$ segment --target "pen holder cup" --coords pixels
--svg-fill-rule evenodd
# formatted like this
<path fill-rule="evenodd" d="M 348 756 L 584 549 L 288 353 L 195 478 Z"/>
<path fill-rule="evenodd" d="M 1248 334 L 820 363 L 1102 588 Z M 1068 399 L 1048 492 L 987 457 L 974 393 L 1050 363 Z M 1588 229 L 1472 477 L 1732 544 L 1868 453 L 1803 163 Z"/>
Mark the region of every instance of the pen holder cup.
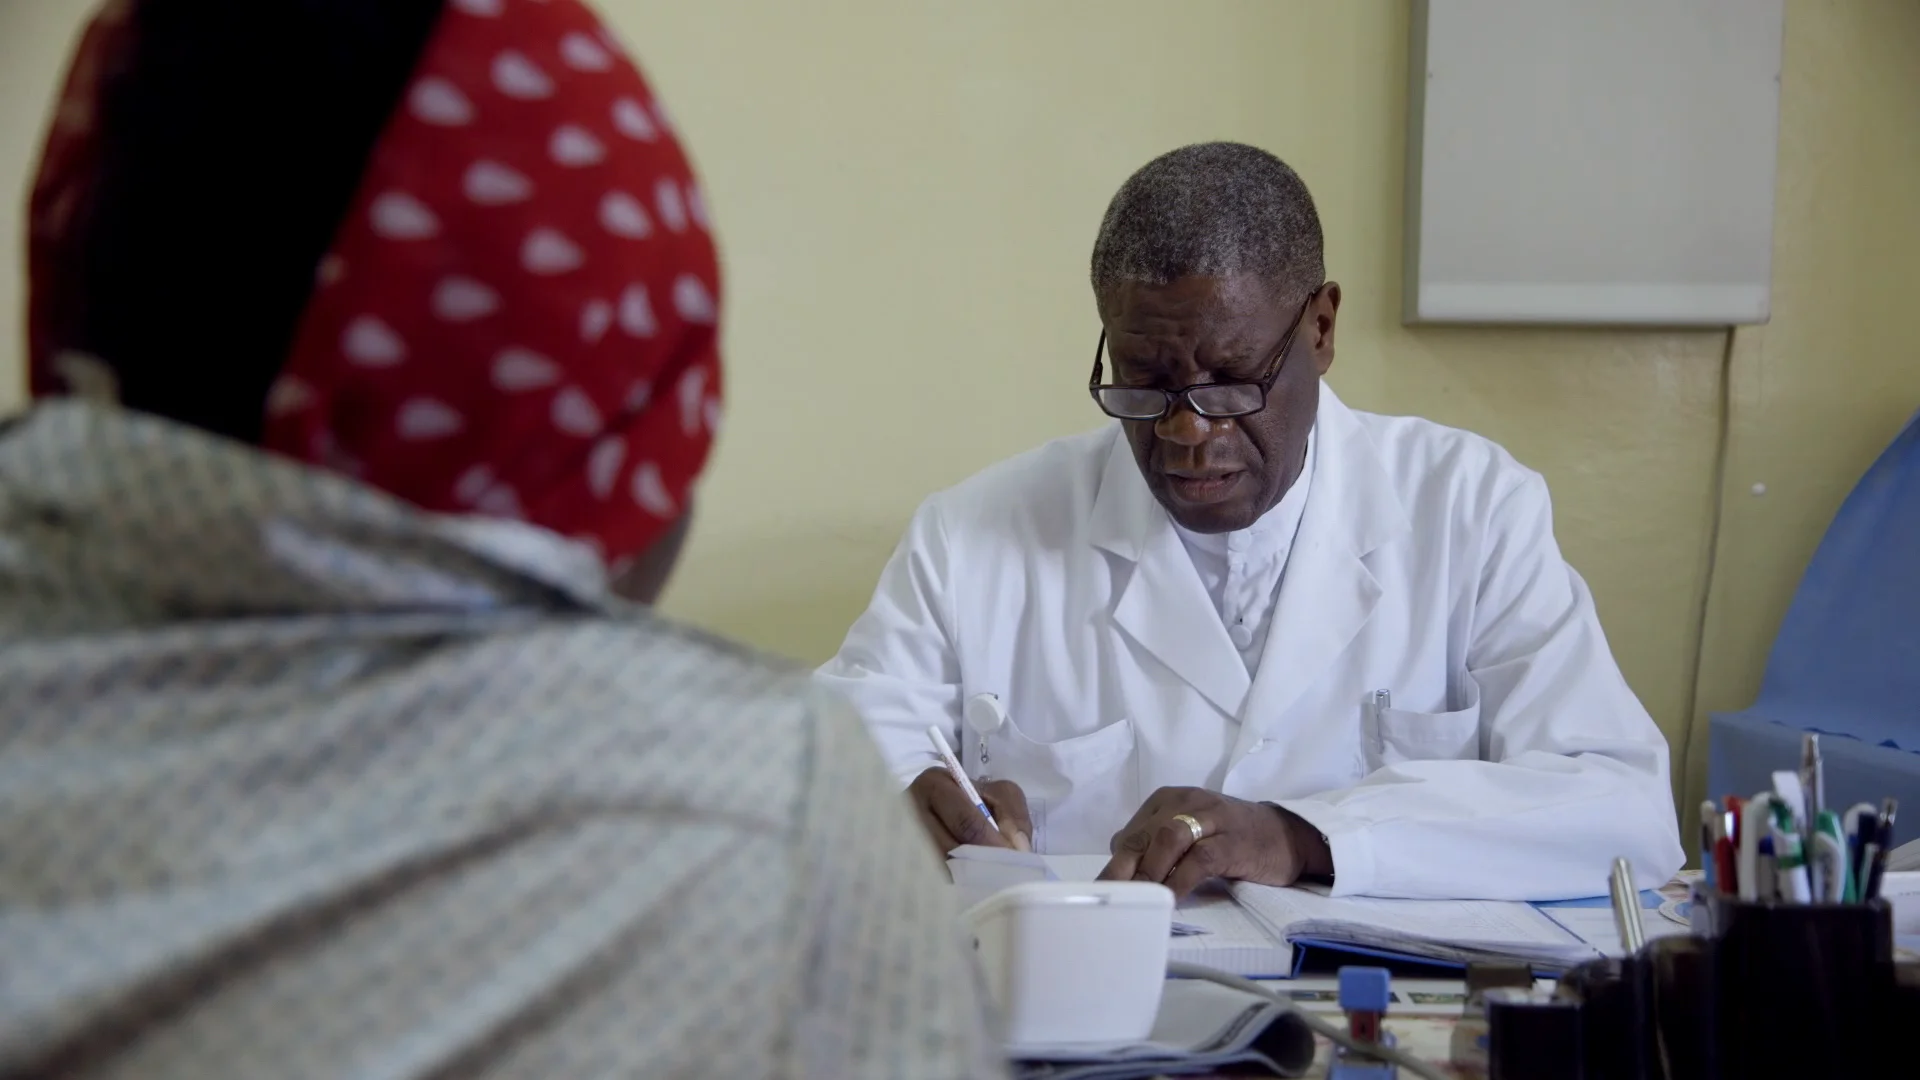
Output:
<path fill-rule="evenodd" d="M 1875 1075 L 1887 1060 L 1894 986 L 1892 911 L 1883 899 L 1860 904 L 1783 904 L 1744 902 L 1716 894 L 1695 899 L 1708 905 L 1703 922 L 1705 965 L 1695 972 L 1706 988 L 1711 1044 L 1701 1048 L 1714 1062 L 1708 1074 L 1724 1078 L 1749 1078 Z"/>
<path fill-rule="evenodd" d="M 1599 959 L 1584 963 L 1565 973 L 1559 980 L 1556 995 L 1580 1004 L 1585 1080 L 1649 1080 L 1658 1076 L 1652 1069 L 1652 1037 L 1647 1025 L 1653 1011 L 1648 1007 L 1644 963 L 1637 957 Z"/>
<path fill-rule="evenodd" d="M 1713 997 L 1710 988 L 1713 971 L 1712 943 L 1707 939 L 1689 935 L 1664 937 L 1647 944 L 1636 959 L 1636 966 L 1643 981 L 1642 996 L 1649 1006 L 1649 1019 L 1642 1031 L 1647 1076 L 1657 1078 L 1690 1078 L 1714 1076 Z"/>
<path fill-rule="evenodd" d="M 1694 1080 L 1711 1076 L 1711 998 L 1707 991 L 1711 957 L 1708 941 L 1693 936 L 1671 936 L 1651 942 L 1633 957 L 1593 960 L 1573 968 L 1560 978 L 1556 994 L 1578 1004 L 1581 1014 L 1585 1080 Z"/>

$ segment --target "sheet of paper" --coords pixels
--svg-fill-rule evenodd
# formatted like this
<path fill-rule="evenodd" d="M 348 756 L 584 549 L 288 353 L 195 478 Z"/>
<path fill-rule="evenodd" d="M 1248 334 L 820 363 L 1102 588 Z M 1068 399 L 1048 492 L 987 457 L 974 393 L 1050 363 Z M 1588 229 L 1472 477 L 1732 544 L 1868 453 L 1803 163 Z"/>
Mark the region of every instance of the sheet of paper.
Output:
<path fill-rule="evenodd" d="M 1920 894 L 1920 871 L 1911 871 L 1897 872 L 1889 871 L 1882 874 L 1880 895 L 1884 897 L 1905 896 Z"/>
<path fill-rule="evenodd" d="M 1401 936 L 1458 944 L 1563 946 L 1568 940 L 1567 933 L 1528 903 L 1485 901 L 1430 901 L 1369 898 L 1333 898 L 1320 891 L 1302 888 L 1276 888 L 1242 883 L 1233 890 L 1243 905 L 1264 921 L 1280 927 L 1309 919 L 1316 922 L 1346 922 L 1379 928 Z"/>
<path fill-rule="evenodd" d="M 948 855 L 948 863 L 960 862 L 1014 867 L 1038 872 L 1044 875 L 1052 871 L 1047 857 L 1039 854 L 1009 849 L 977 845 L 963 845 L 953 849 Z"/>
<path fill-rule="evenodd" d="M 963 846 L 950 853 L 947 864 L 963 908 L 970 907 L 1007 888 L 1030 882 L 1053 880 L 1058 878 L 1040 855 L 1003 849 L 973 846 Z"/>
<path fill-rule="evenodd" d="M 1171 1073 L 1302 1075 L 1315 1057 L 1315 1038 L 1299 1019 L 1280 1006 L 1254 996 L 1206 982 L 1173 979 L 1167 983 L 1151 1034 L 1146 1042 L 1108 1047 L 1009 1046 L 1015 1078 L 1032 1077 L 1084 1079 L 1151 1077 Z"/>
<path fill-rule="evenodd" d="M 1242 883 L 1233 887 L 1233 893 L 1247 911 L 1274 935 L 1287 938 L 1314 938 L 1454 961 L 1494 956 L 1543 961 L 1568 962 L 1592 957 L 1596 951 L 1527 903 L 1487 901 L 1426 901 L 1368 898 L 1332 898 L 1319 890 L 1268 887 Z"/>
<path fill-rule="evenodd" d="M 984 864 L 1019 869 L 1037 874 L 1035 880 L 1094 881 L 1111 857 L 1097 854 L 1041 854 L 977 845 L 961 845 L 948 853 L 948 863 Z"/>
<path fill-rule="evenodd" d="M 1278 942 L 1229 895 L 1222 889 L 1205 889 L 1182 901 L 1177 910 L 1179 921 L 1199 928 L 1208 936 L 1206 941 L 1194 943 L 1193 947 L 1208 949 L 1231 948 L 1272 949 Z M 1175 959 L 1198 959 L 1190 956 L 1182 956 Z"/>
<path fill-rule="evenodd" d="M 1880 895 L 1888 901 L 1892 909 L 1895 935 L 1920 935 L 1920 872 L 1907 871 L 1903 872 L 1888 872 L 1883 874 Z"/>
<path fill-rule="evenodd" d="M 1103 854 L 1050 854 L 1042 857 L 1047 865 L 1064 881 L 1094 881 L 1110 860 L 1110 856 Z"/>
<path fill-rule="evenodd" d="M 1583 941 L 1610 957 L 1624 956 L 1611 908 L 1558 908 L 1546 910 L 1547 916 Z M 1657 910 L 1642 909 L 1638 910 L 1646 940 L 1689 933 L 1689 928 L 1668 918 Z"/>

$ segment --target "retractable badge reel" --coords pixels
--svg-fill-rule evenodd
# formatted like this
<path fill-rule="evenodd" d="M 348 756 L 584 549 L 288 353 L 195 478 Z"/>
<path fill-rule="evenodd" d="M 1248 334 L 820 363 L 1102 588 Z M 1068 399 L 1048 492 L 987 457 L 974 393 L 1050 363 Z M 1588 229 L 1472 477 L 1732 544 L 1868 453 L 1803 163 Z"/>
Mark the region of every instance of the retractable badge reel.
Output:
<path fill-rule="evenodd" d="M 997 695 L 990 693 L 979 693 L 968 699 L 964 709 L 964 718 L 966 725 L 976 736 L 978 779 L 987 780 L 991 778 L 988 771 L 989 761 L 988 737 L 1008 723 L 1007 714 Z"/>

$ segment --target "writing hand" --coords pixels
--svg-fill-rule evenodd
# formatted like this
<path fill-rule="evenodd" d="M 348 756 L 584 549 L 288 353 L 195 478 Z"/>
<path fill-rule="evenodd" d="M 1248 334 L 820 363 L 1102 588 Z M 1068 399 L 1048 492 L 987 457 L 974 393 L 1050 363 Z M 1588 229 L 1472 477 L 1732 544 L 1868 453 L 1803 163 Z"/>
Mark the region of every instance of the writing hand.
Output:
<path fill-rule="evenodd" d="M 956 847 L 968 844 L 1031 851 L 1032 821 L 1023 791 L 1010 780 L 979 781 L 976 787 L 1001 829 L 997 832 L 974 805 L 944 766 L 924 770 L 906 791 L 922 825 L 943 855 Z"/>

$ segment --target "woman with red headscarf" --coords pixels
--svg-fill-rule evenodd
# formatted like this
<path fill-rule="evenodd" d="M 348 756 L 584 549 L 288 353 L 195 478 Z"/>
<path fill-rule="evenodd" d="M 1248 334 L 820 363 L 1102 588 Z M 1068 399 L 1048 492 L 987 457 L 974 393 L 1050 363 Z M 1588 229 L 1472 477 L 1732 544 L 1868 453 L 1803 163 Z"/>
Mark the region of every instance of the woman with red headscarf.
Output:
<path fill-rule="evenodd" d="M 286 457 L 357 478 L 428 511 L 524 519 L 593 547 L 619 578 L 659 541 L 678 536 L 720 412 L 717 264 L 701 195 L 659 103 L 618 44 L 580 4 L 498 0 L 431 2 L 128 4 L 111 4 L 87 41 L 53 126 L 32 204 L 31 386 L 36 396 L 81 391 L 107 375 L 120 403 L 251 442 Z M 650 601 L 659 580 L 619 582 Z"/>
<path fill-rule="evenodd" d="M 0 957 L 0 1076 L 962 1076 L 993 1072 L 949 897 L 857 721 L 812 698 L 806 678 L 647 614 L 673 560 L 720 414 L 719 280 L 704 202 L 664 110 L 615 38 L 575 0 L 116 0 L 88 30 L 54 119 L 32 201 L 30 355 L 37 406 L 0 433 Z"/>

